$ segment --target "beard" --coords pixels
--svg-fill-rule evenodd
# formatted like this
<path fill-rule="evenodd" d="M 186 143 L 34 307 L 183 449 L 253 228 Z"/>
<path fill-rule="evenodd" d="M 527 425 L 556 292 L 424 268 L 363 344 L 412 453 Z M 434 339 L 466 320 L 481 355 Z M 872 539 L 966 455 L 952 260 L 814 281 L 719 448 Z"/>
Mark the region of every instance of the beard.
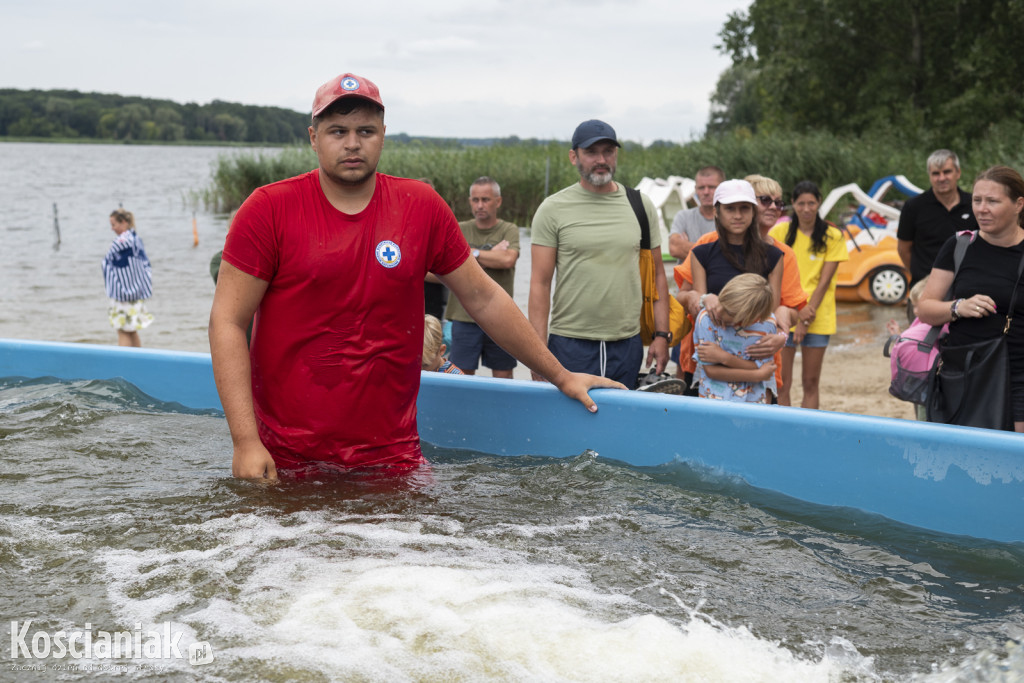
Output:
<path fill-rule="evenodd" d="M 375 168 L 364 170 L 359 170 L 351 169 L 340 172 L 340 173 L 333 169 L 328 169 L 321 166 L 320 173 L 324 174 L 331 180 L 338 185 L 345 186 L 357 186 L 366 182 L 376 172 Z"/>
<path fill-rule="evenodd" d="M 595 187 L 601 187 L 608 184 L 614 179 L 615 167 L 610 167 L 606 170 L 597 171 L 593 170 L 586 172 L 581 162 L 577 162 L 576 166 L 581 177 Z"/>

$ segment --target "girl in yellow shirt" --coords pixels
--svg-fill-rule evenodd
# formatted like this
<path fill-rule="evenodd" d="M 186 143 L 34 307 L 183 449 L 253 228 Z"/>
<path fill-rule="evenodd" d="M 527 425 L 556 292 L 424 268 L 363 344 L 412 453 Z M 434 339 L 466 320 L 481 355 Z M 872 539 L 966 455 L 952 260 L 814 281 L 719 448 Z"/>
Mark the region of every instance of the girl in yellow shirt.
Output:
<path fill-rule="evenodd" d="M 836 332 L 835 277 L 839 262 L 848 260 L 848 251 L 841 232 L 818 215 L 822 197 L 819 188 L 811 181 L 802 181 L 795 186 L 791 195 L 793 212 L 789 222 L 778 223 L 770 232 L 770 236 L 791 246 L 796 256 L 802 287 L 809 298 L 807 305 L 799 311 L 797 324 L 792 328 L 782 355 L 782 373 L 783 385 L 779 390 L 778 400 L 781 405 L 791 405 L 790 390 L 797 345 L 802 349 L 802 382 L 803 394 L 802 407 L 818 409 L 819 405 L 819 385 L 824 356 L 830 336 Z"/>

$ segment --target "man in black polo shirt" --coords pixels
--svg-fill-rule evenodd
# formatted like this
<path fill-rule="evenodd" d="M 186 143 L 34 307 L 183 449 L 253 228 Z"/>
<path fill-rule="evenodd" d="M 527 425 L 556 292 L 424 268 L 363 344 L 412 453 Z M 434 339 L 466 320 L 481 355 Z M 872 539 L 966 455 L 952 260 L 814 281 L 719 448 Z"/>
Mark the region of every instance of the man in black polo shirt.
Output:
<path fill-rule="evenodd" d="M 927 161 L 931 189 L 907 201 L 901 213 L 898 229 L 898 253 L 903 263 L 911 273 L 911 286 L 929 274 L 939 250 L 946 240 L 960 230 L 977 230 L 978 226 L 972 211 L 971 194 L 959 189 L 957 183 L 961 175 L 959 159 L 955 153 L 941 148 L 931 154 Z"/>

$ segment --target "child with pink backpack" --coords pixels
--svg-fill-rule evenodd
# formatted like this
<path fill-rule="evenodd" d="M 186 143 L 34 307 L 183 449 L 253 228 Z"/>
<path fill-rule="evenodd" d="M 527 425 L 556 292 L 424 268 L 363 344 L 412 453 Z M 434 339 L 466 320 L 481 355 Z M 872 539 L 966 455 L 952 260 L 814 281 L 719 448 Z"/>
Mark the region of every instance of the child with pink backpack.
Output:
<path fill-rule="evenodd" d="M 931 371 L 934 365 L 939 352 L 936 343 L 941 333 L 945 333 L 949 325 L 938 328 L 922 322 L 916 317 L 917 303 L 924 290 L 927 278 L 923 278 L 911 290 L 908 297 L 916 315 L 911 324 L 901 332 L 896 320 L 890 320 L 887 325 L 887 330 L 890 334 L 883 351 L 884 355 L 890 358 L 892 380 L 889 389 L 890 394 L 899 399 L 915 403 L 917 420 L 925 420 L 924 410 Z"/>
<path fill-rule="evenodd" d="M 890 320 L 886 327 L 890 334 L 882 353 L 890 359 L 892 380 L 889 389 L 890 394 L 897 398 L 915 403 L 917 420 L 926 421 L 926 405 L 932 372 L 939 354 L 938 342 L 948 331 L 948 323 L 940 327 L 928 325 L 917 318 L 917 305 L 925 287 L 927 277 L 917 283 L 911 290 L 908 297 L 913 308 L 915 317 L 910 326 L 901 333 L 895 320 Z M 957 242 L 954 254 L 954 276 L 959 269 L 968 245 L 975 239 L 977 233 L 972 231 L 962 231 L 957 234 Z"/>

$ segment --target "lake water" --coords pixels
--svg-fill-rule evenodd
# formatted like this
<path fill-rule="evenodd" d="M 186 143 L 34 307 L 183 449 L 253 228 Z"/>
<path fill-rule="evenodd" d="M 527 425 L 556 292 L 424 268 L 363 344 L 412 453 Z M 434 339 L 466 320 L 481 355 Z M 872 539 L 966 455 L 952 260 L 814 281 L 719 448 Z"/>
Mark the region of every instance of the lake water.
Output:
<path fill-rule="evenodd" d="M 173 411 L 120 382 L 2 381 L 0 390 L 0 680 L 360 681 L 443 680 L 585 681 L 1024 681 L 1024 547 L 929 534 L 846 511 L 788 505 L 739 483 L 674 465 L 636 469 L 583 452 L 564 459 L 500 457 L 428 448 L 431 468 L 399 480 L 372 475 L 292 481 L 269 487 L 231 479 L 228 429 L 220 415 Z M 0 146 L 0 187 L 4 200 L 0 336 L 112 344 L 98 265 L 112 237 L 106 217 L 119 203 L 134 211 L 155 268 L 154 324 L 142 334 L 146 346 L 205 351 L 205 325 L 213 290 L 207 262 L 223 241 L 227 218 L 196 209 L 201 245 L 192 247 L 192 210 L 186 193 L 205 187 L 213 159 L 230 149 L 7 144 Z M 182 656 L 126 658 L 34 656 L 33 647 L 88 629 L 94 642 L 102 635 L 138 631 L 177 634 Z M 55 251 L 52 206 L 57 201 L 63 241 Z M 30 621 L 23 652 L 15 632 Z"/>
<path fill-rule="evenodd" d="M 140 334 L 144 346 L 208 352 L 206 326 L 214 287 L 208 271 L 211 255 L 222 248 L 227 226 L 227 215 L 212 214 L 189 200 L 190 194 L 208 187 L 212 165 L 219 155 L 240 152 L 209 147 L 157 147 L 113 145 L 0 144 L 0 206 L 5 207 L 0 226 L 3 237 L 3 269 L 0 293 L 0 337 L 95 343 L 116 343 L 116 334 L 108 323 L 100 264 L 114 236 L 109 224 L 109 213 L 120 206 L 131 211 L 153 265 L 154 295 L 148 306 L 157 319 Z M 54 203 L 60 232 L 60 245 L 55 247 Z M 193 209 L 199 236 L 199 247 L 193 247 Z"/>

